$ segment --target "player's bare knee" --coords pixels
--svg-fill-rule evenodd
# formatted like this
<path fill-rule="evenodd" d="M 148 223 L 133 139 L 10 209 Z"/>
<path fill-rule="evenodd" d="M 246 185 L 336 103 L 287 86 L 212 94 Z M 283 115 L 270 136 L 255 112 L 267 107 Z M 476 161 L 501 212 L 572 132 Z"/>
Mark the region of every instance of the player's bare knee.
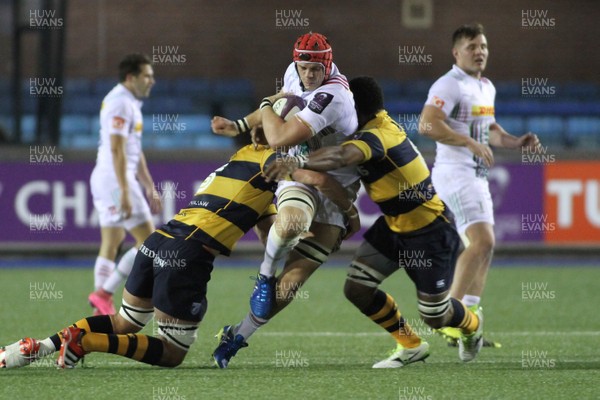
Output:
<path fill-rule="evenodd" d="M 277 217 L 274 225 L 277 233 L 282 239 L 287 240 L 298 237 L 303 233 L 308 231 L 315 211 L 315 205 L 316 201 L 312 194 L 304 190 L 296 188 L 293 188 L 283 191 L 279 194 L 277 203 L 278 211 Z"/>
<path fill-rule="evenodd" d="M 282 239 L 289 239 L 297 237 L 308 230 L 310 222 L 302 209 L 290 206 L 282 209 L 278 214 L 274 225 L 277 233 Z"/>
<path fill-rule="evenodd" d="M 473 249 L 486 258 L 491 258 L 494 251 L 495 241 L 493 237 L 491 238 L 480 238 L 471 242 L 470 246 L 473 246 Z"/>
<path fill-rule="evenodd" d="M 121 307 L 117 315 L 113 316 L 112 320 L 113 322 L 113 329 L 115 329 L 115 322 L 122 331 L 114 333 L 124 333 L 137 332 L 143 328 L 152 318 L 154 314 L 154 309 L 138 306 L 128 302 L 124 297 L 129 297 L 124 295 Z"/>
<path fill-rule="evenodd" d="M 143 328 L 138 325 L 132 323 L 127 320 L 119 314 L 115 314 L 110 316 L 113 329 L 113 333 L 117 334 L 136 333 L 138 332 Z"/>
<path fill-rule="evenodd" d="M 344 293 L 347 299 L 360 309 L 367 307 L 370 303 L 376 290 L 386 276 L 369 265 L 361 258 L 352 261 L 348 268 L 346 280 L 344 287 Z"/>
<path fill-rule="evenodd" d="M 173 318 L 167 318 L 164 314 L 157 320 L 158 328 L 158 334 L 164 345 L 164 349 L 160 364 L 161 366 L 170 367 L 177 367 L 184 359 L 191 346 L 196 341 L 198 325 L 199 324 L 180 320 Z"/>
<path fill-rule="evenodd" d="M 450 296 L 448 291 L 442 293 L 433 295 L 420 292 L 418 294 L 418 310 L 422 319 L 427 325 L 433 329 L 439 329 L 447 325 L 452 315 L 452 305 L 450 300 Z"/>
<path fill-rule="evenodd" d="M 470 242 L 468 247 L 487 257 L 491 258 L 492 257 L 495 245 L 495 238 L 493 232 L 483 229 L 478 229 L 478 230 L 470 232 L 469 238 L 469 242 Z"/>
<path fill-rule="evenodd" d="M 366 286 L 362 284 L 352 280 L 346 279 L 344 286 L 344 294 L 347 299 L 358 308 L 362 310 L 371 304 L 374 294 L 377 289 L 374 287 Z"/>
<path fill-rule="evenodd" d="M 184 360 L 187 354 L 187 351 L 183 351 L 168 341 L 164 337 L 160 337 L 164 344 L 164 349 L 163 354 L 159 363 L 159 366 L 171 368 L 174 368 L 180 365 Z"/>

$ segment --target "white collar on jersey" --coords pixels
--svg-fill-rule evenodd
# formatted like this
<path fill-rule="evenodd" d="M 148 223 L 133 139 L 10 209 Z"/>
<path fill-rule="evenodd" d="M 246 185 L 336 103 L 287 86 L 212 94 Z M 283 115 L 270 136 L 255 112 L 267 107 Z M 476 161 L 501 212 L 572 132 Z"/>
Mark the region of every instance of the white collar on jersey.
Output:
<path fill-rule="evenodd" d="M 455 64 L 453 64 L 452 69 L 455 72 L 460 75 L 464 77 L 470 78 L 474 80 L 479 83 L 481 83 L 487 80 L 487 79 L 482 76 L 478 79 L 468 74 L 463 70 Z"/>
<path fill-rule="evenodd" d="M 142 106 L 143 102 L 143 101 L 139 99 L 126 87 L 120 82 L 117 85 L 121 91 L 132 100 L 139 103 L 140 107 Z"/>

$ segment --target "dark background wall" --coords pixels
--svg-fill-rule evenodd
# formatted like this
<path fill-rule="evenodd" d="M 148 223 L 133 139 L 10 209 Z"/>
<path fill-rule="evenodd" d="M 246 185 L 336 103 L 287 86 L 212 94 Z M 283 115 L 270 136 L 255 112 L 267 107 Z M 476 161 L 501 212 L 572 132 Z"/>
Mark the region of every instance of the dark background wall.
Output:
<path fill-rule="evenodd" d="M 376 77 L 400 80 L 433 79 L 449 69 L 453 61 L 450 52 L 450 36 L 456 27 L 464 22 L 479 21 L 485 25 L 490 49 L 490 59 L 486 75 L 493 80 L 520 80 L 527 77 L 547 78 L 550 82 L 581 81 L 600 82 L 600 58 L 598 18 L 600 14 L 600 1 L 592 0 L 567 1 L 563 0 L 452 1 L 432 0 L 432 26 L 424 29 L 409 29 L 402 23 L 403 5 L 410 4 L 410 0 L 348 1 L 243 1 L 232 0 L 214 1 L 182 0 L 160 1 L 136 0 L 70 0 L 66 23 L 67 33 L 67 57 L 66 78 L 85 77 L 90 78 L 114 76 L 115 66 L 124 54 L 135 51 L 152 54 L 158 46 L 178 46 L 178 55 L 185 55 L 186 62 L 181 65 L 160 65 L 155 68 L 158 78 L 193 77 L 239 77 L 252 79 L 260 96 L 273 92 L 291 57 L 291 48 L 296 37 L 310 30 L 326 33 L 332 43 L 335 61 L 346 75 L 370 74 Z M 399 63 L 399 46 L 423 46 L 423 53 L 432 57 L 429 65 L 404 65 Z M 522 12 L 545 13 L 546 19 L 555 21 L 550 29 L 530 29 L 523 26 Z M 8 73 L 10 61 L 9 31 L 3 29 L 0 43 L 2 71 Z M 24 72 L 25 76 L 35 75 L 35 65 L 29 64 Z M 412 8 L 418 15 L 424 11 L 417 5 Z M 34 39 L 30 39 L 30 52 L 35 48 Z"/>

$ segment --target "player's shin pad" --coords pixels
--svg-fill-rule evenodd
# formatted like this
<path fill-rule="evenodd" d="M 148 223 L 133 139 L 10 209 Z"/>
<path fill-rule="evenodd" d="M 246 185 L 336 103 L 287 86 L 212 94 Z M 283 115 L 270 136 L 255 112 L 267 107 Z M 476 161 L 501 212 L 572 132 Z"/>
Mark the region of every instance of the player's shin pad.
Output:
<path fill-rule="evenodd" d="M 358 283 L 365 286 L 372 287 L 378 287 L 381 283 L 386 277 L 386 276 L 377 271 L 371 267 L 355 260 L 353 260 L 350 265 L 347 272 L 347 279 Z"/>
<path fill-rule="evenodd" d="M 166 323 L 163 321 L 158 321 L 158 334 L 166 339 L 170 343 L 187 352 L 192 344 L 194 343 L 197 337 L 197 331 L 198 325 L 181 324 L 171 323 Z"/>
<path fill-rule="evenodd" d="M 142 329 L 152 318 L 154 310 L 153 308 L 146 309 L 132 306 L 123 299 L 122 305 L 118 313 L 126 320 Z"/>

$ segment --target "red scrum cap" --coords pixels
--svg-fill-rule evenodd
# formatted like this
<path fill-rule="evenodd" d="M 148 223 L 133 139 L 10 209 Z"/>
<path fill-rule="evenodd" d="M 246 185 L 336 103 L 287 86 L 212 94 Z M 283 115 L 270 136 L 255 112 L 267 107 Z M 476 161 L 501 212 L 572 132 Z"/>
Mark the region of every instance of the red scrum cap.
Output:
<path fill-rule="evenodd" d="M 295 44 L 293 52 L 293 62 L 311 62 L 323 64 L 325 71 L 324 81 L 328 79 L 331 72 L 332 64 L 332 49 L 326 37 L 322 34 L 310 32 L 299 37 Z"/>

